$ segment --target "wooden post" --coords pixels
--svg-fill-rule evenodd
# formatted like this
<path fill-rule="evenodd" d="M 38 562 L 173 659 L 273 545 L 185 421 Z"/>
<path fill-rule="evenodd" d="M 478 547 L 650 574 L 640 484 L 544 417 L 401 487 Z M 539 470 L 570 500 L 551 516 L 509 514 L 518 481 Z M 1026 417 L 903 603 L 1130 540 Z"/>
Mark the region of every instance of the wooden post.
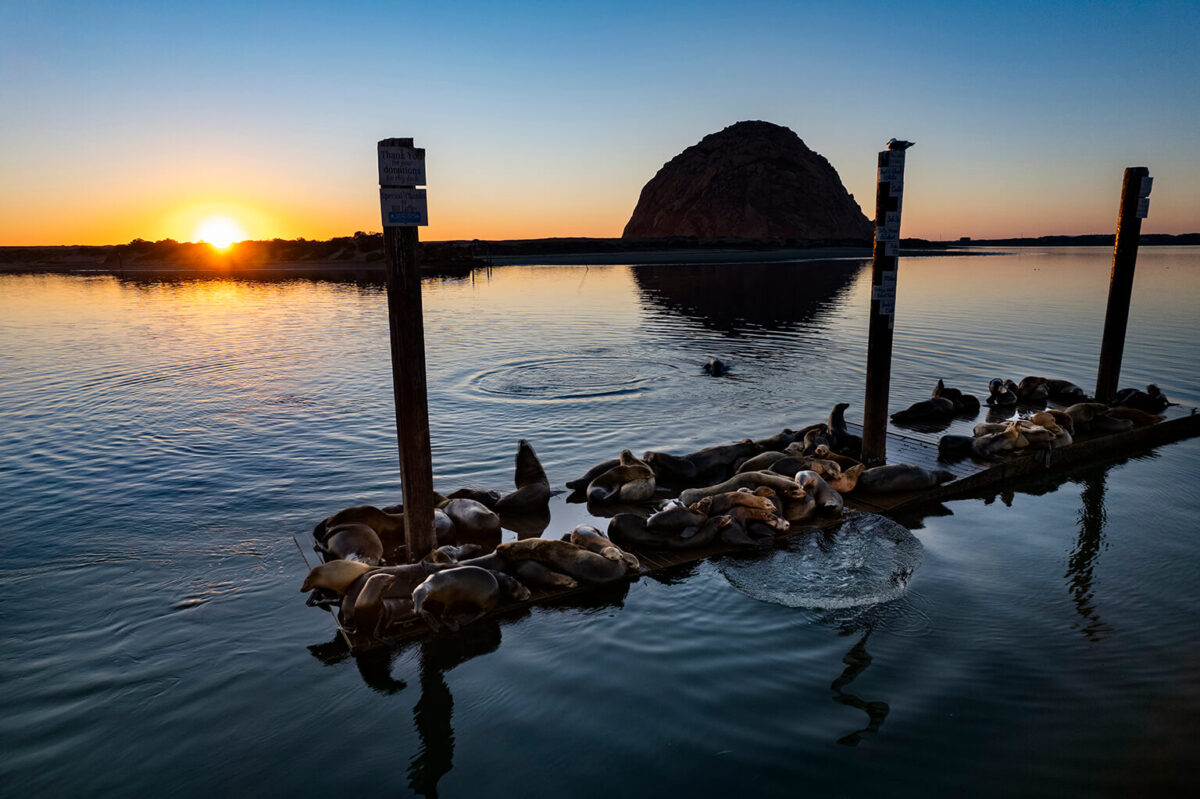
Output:
<path fill-rule="evenodd" d="M 878 154 L 877 189 L 872 271 L 872 284 L 864 409 L 862 460 L 867 467 L 886 463 L 886 439 L 896 288 L 899 237 L 905 153 L 909 143 L 892 140 L 888 149 Z"/>
<path fill-rule="evenodd" d="M 1096 388 L 1096 398 L 1102 402 L 1112 401 L 1117 392 L 1140 236 L 1141 220 L 1148 215 L 1149 195 L 1152 182 L 1146 167 L 1130 167 L 1125 169 L 1117 228 L 1110 284 Z"/>
<path fill-rule="evenodd" d="M 387 290 L 393 382 L 408 557 L 410 561 L 419 560 L 436 546 L 433 518 L 433 495 L 432 466 L 426 384 L 417 225 L 428 224 L 424 189 L 414 188 L 425 183 L 424 150 L 413 147 L 413 139 L 385 139 L 378 143 L 381 206 L 387 262 Z"/>

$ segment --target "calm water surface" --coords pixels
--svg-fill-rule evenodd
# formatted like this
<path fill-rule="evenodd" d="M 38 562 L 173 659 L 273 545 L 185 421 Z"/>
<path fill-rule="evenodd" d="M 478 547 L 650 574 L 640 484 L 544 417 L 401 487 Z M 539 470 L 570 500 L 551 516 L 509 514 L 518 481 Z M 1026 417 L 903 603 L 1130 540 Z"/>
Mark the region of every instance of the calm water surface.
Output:
<path fill-rule="evenodd" d="M 1154 792 L 1195 784 L 1189 768 L 1200 753 L 1200 443 L 1187 441 L 996 497 L 955 501 L 929 517 L 907 519 L 914 572 L 905 592 L 833 610 L 807 607 L 796 563 L 823 552 L 849 592 L 871 556 L 847 541 L 800 541 L 770 559 L 710 561 L 403 649 L 354 659 L 339 647 L 329 615 L 305 606 L 298 588 L 306 570 L 291 538 L 340 506 L 399 502 L 384 293 L 380 287 L 316 282 L 127 282 L 110 277 L 0 276 L 0 626 L 0 794 L 341 795 L 383 787 L 388 794 L 567 796 L 731 795 L 1122 794 L 1131 786 Z M 506 489 L 518 438 L 532 441 L 556 487 L 623 448 L 683 451 L 819 421 L 838 400 L 861 412 L 869 265 L 844 261 L 736 266 L 509 267 L 423 284 L 435 482 L 445 492 L 466 484 Z M 1112 251 L 1084 248 L 902 260 L 891 396 L 893 411 L 927 395 L 937 378 L 984 395 L 988 377 L 1042 374 L 1094 385 Z M 1144 248 L 1140 255 L 1121 385 L 1157 382 L 1173 400 L 1200 406 L 1200 248 Z M 589 517 L 557 496 L 546 536 L 557 536 Z M 699 367 L 715 354 L 734 365 L 729 378 L 706 378 Z"/>

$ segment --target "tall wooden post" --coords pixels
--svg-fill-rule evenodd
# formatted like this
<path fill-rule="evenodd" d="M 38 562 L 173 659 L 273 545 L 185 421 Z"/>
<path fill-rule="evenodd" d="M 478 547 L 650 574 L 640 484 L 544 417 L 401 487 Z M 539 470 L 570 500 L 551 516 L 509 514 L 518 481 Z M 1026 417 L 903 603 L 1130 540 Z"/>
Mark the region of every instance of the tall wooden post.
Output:
<path fill-rule="evenodd" d="M 409 139 L 384 139 L 378 143 L 381 209 L 387 260 L 387 286 L 393 382 L 408 557 L 412 562 L 420 559 L 436 546 L 433 518 L 433 493 L 431 451 L 427 400 L 417 226 L 428 224 L 425 190 L 415 188 L 425 183 L 425 153 Z"/>
<path fill-rule="evenodd" d="M 1130 167 L 1125 169 L 1117 228 L 1110 284 L 1096 388 L 1096 398 L 1103 402 L 1111 401 L 1117 392 L 1128 318 L 1142 219 L 1148 215 L 1149 198 L 1152 182 L 1146 167 Z"/>
<path fill-rule="evenodd" d="M 905 157 L 905 149 L 912 144 L 892 139 L 887 150 L 878 153 L 877 187 L 872 272 L 872 284 L 864 409 L 862 460 L 868 467 L 886 463 L 886 437 L 895 305 L 899 238 Z"/>

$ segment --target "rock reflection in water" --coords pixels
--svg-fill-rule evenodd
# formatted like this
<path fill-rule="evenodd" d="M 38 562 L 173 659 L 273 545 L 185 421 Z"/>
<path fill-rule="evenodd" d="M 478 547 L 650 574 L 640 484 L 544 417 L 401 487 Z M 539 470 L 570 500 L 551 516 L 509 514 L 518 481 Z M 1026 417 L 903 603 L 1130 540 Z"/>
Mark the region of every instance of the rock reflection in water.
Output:
<path fill-rule="evenodd" d="M 686 316 L 708 328 L 728 332 L 751 326 L 775 329 L 795 327 L 814 318 L 819 311 L 833 306 L 836 297 L 848 290 L 866 261 L 854 259 L 812 261 L 786 265 L 767 263 L 692 265 L 639 265 L 630 267 L 643 302 L 653 303 L 669 311 Z M 788 270 L 788 279 L 780 280 L 784 269 Z"/>

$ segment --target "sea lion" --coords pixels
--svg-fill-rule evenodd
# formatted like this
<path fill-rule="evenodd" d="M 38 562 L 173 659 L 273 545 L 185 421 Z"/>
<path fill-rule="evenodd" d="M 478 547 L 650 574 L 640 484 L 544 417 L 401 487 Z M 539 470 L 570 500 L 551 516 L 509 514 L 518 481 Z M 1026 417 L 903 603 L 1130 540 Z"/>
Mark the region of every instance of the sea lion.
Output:
<path fill-rule="evenodd" d="M 728 371 L 728 366 L 718 358 L 713 357 L 709 359 L 703 366 L 703 371 L 707 374 L 716 377 L 725 375 Z"/>
<path fill-rule="evenodd" d="M 1087 401 L 1087 394 L 1081 387 L 1069 381 L 1052 379 L 1047 379 L 1046 383 L 1049 390 L 1049 399 L 1066 404 L 1070 404 Z"/>
<path fill-rule="evenodd" d="M 780 451 L 786 446 L 796 440 L 797 432 L 787 428 L 776 434 L 766 438 L 754 440 L 753 444 L 759 452 L 764 454 L 773 451 Z M 802 437 L 803 433 L 798 434 Z"/>
<path fill-rule="evenodd" d="M 816 498 L 814 494 L 806 491 L 797 484 L 795 490 L 784 497 L 784 518 L 791 524 L 808 522 L 816 516 L 818 511 Z"/>
<path fill-rule="evenodd" d="M 689 509 L 706 517 L 729 513 L 733 508 L 740 507 L 768 511 L 772 513 L 776 511 L 775 503 L 769 497 L 743 490 L 739 490 L 704 497 L 689 507 Z"/>
<path fill-rule="evenodd" d="M 787 457 L 787 453 L 780 451 L 766 451 L 745 460 L 736 468 L 736 473 L 740 473 L 750 471 L 769 470 L 774 463 Z"/>
<path fill-rule="evenodd" d="M 515 460 L 515 474 L 514 481 L 517 490 L 502 497 L 496 502 L 494 510 L 499 513 L 526 513 L 547 507 L 551 492 L 549 480 L 532 447 L 525 439 L 520 439 Z"/>
<path fill-rule="evenodd" d="M 989 381 L 989 396 L 986 401 L 989 406 L 1009 406 L 1016 405 L 1018 401 L 1018 395 L 1009 387 L 1010 381 L 1005 381 L 999 378 L 995 378 Z"/>
<path fill-rule="evenodd" d="M 1019 383 L 1017 389 L 1018 400 L 1023 403 L 1043 403 L 1050 397 L 1050 390 L 1046 378 L 1031 376 L 1026 376 Z"/>
<path fill-rule="evenodd" d="M 804 436 L 802 440 L 803 444 L 802 454 L 808 456 L 813 455 L 818 447 L 825 447 L 831 450 L 834 449 L 835 441 L 827 426 L 822 423 L 809 430 Z"/>
<path fill-rule="evenodd" d="M 829 432 L 833 439 L 832 449 L 855 458 L 861 455 L 862 438 L 849 432 L 844 419 L 844 412 L 849 407 L 849 403 L 839 403 L 831 410 L 827 423 Z"/>
<path fill-rule="evenodd" d="M 393 579 L 375 585 L 381 596 L 391 599 L 409 597 L 413 589 L 432 573 L 438 570 L 439 566 L 426 562 L 386 567 L 374 567 L 358 561 L 335 560 L 315 567 L 309 572 L 300 588 L 302 592 L 318 590 L 332 593 L 340 597 L 339 623 L 350 629 L 355 629 L 354 608 L 360 593 L 370 576 L 387 575 Z"/>
<path fill-rule="evenodd" d="M 452 544 L 455 540 L 455 526 L 453 520 L 439 508 L 435 508 L 433 516 L 435 536 L 435 540 L 439 545 L 446 544 Z"/>
<path fill-rule="evenodd" d="M 955 413 L 960 415 L 977 413 L 980 408 L 980 401 L 973 395 L 964 393 L 959 389 L 945 386 L 944 381 L 939 379 L 932 393 L 932 397 L 940 397 L 950 400 L 954 405 Z"/>
<path fill-rule="evenodd" d="M 796 484 L 789 477 L 768 471 L 757 471 L 740 473 L 725 481 L 708 487 L 689 489 L 681 492 L 679 499 L 684 504 L 690 506 L 704 497 L 736 490 L 744 487 L 755 489 L 761 486 L 769 486 L 785 496 L 790 492 L 797 490 Z"/>
<path fill-rule="evenodd" d="M 1074 423 L 1071 416 L 1064 411 L 1056 409 L 1047 409 L 1034 414 L 1029 417 L 1031 421 L 1044 427 L 1050 428 L 1051 424 L 1055 424 L 1067 432 L 1073 434 L 1074 432 Z"/>
<path fill-rule="evenodd" d="M 533 561 L 588 584 L 603 584 L 627 577 L 628 567 L 624 562 L 611 560 L 570 542 L 538 538 L 531 539 L 500 543 L 496 548 L 496 554 L 506 562 L 515 565 L 525 561 Z"/>
<path fill-rule="evenodd" d="M 1166 416 L 1150 413 L 1133 407 L 1117 406 L 1109 409 L 1106 415 L 1111 418 L 1128 420 L 1137 426 L 1148 426 L 1163 421 Z"/>
<path fill-rule="evenodd" d="M 1107 414 L 1096 416 L 1091 422 L 1092 429 L 1099 432 L 1103 432 L 1107 433 L 1128 431 L 1134 427 L 1134 423 L 1131 419 L 1117 418 Z"/>
<path fill-rule="evenodd" d="M 943 420 L 955 414 L 956 410 L 954 402 L 946 397 L 934 396 L 929 399 L 915 402 L 906 409 L 893 413 L 890 417 L 893 422 L 899 424 L 910 424 L 928 421 Z"/>
<path fill-rule="evenodd" d="M 651 529 L 648 525 L 648 520 L 635 514 L 619 513 L 611 519 L 608 528 L 608 537 L 624 545 L 652 549 L 686 550 L 705 546 L 714 541 L 724 529 L 734 522 L 728 515 L 716 516 L 705 519 L 697 526 L 681 527 L 678 533 L 661 526 Z"/>
<path fill-rule="evenodd" d="M 707 519 L 707 515 L 682 505 L 672 504 L 651 515 L 646 521 L 645 528 L 652 533 L 656 533 L 674 536 L 678 535 L 684 539 L 693 537 Z"/>
<path fill-rule="evenodd" d="M 1145 392 L 1133 388 L 1129 388 L 1118 391 L 1112 403 L 1114 405 L 1135 408 L 1153 414 L 1160 413 L 1172 404 L 1155 384 L 1148 384 Z"/>
<path fill-rule="evenodd" d="M 570 533 L 564 534 L 563 539 L 609 559 L 623 563 L 629 572 L 634 573 L 640 571 L 640 563 L 636 557 L 624 551 L 601 533 L 598 529 L 590 525 L 578 525 Z"/>
<path fill-rule="evenodd" d="M 330 529 L 348 523 L 357 523 L 369 525 L 376 533 L 385 546 L 398 542 L 402 544 L 405 538 L 404 515 L 400 513 L 389 513 L 371 505 L 365 505 L 345 508 L 318 523 L 312 532 L 316 541 L 323 541 L 327 536 Z"/>
<path fill-rule="evenodd" d="M 458 538 L 491 539 L 500 537 L 501 533 L 500 517 L 496 513 L 477 501 L 468 499 L 452 499 L 447 501 L 440 510 L 453 521 L 455 533 Z"/>
<path fill-rule="evenodd" d="M 1001 455 L 1021 448 L 1027 444 L 1017 426 L 1003 425 L 1000 429 L 991 432 L 977 433 L 972 442 L 972 453 L 981 459 L 995 460 Z"/>
<path fill-rule="evenodd" d="M 1072 405 L 1066 408 L 1064 412 L 1071 418 L 1076 432 L 1085 432 L 1091 429 L 1092 422 L 1098 417 L 1105 415 L 1109 407 L 1102 403 L 1094 402 L 1084 402 Z"/>
<path fill-rule="evenodd" d="M 814 470 L 823 476 L 834 477 L 841 476 L 842 468 L 837 462 L 817 457 L 813 456 L 789 456 L 773 464 L 769 470 L 787 476 L 792 476 L 799 470 Z"/>
<path fill-rule="evenodd" d="M 431 551 L 423 560 L 442 563 L 455 563 L 481 555 L 482 547 L 477 544 L 468 543 L 460 545 L 442 545 Z"/>
<path fill-rule="evenodd" d="M 938 445 L 939 460 L 960 460 L 970 455 L 973 450 L 974 436 L 954 435 L 944 435 L 939 438 Z"/>
<path fill-rule="evenodd" d="M 383 556 L 383 545 L 377 533 L 369 525 L 358 523 L 344 523 L 326 530 L 327 537 L 322 541 L 318 541 L 314 548 L 332 559 L 357 560 L 372 566 L 378 565 Z"/>
<path fill-rule="evenodd" d="M 1031 416 L 1029 421 L 1049 431 L 1052 436 L 1051 446 L 1057 448 L 1073 442 L 1073 437 L 1066 427 L 1059 423 L 1059 419 L 1054 413 L 1043 411 Z M 1065 414 L 1061 415 L 1070 424 L 1070 417 Z"/>
<path fill-rule="evenodd" d="M 413 610 L 435 631 L 439 631 L 444 627 L 456 632 L 461 625 L 467 624 L 487 614 L 499 604 L 501 596 L 500 584 L 493 572 L 477 567 L 462 566 L 441 571 L 430 576 L 412 591 Z"/>
<path fill-rule="evenodd" d="M 344 602 L 339 618 L 340 623 L 348 630 L 378 637 L 389 626 L 398 622 L 410 620 L 416 617 L 411 592 L 406 596 L 397 593 L 395 582 L 400 578 L 384 573 L 366 575 L 363 585 L 351 603 Z"/>
<path fill-rule="evenodd" d="M 840 516 L 843 510 L 844 502 L 840 493 L 832 488 L 815 470 L 800 470 L 795 475 L 795 481 L 806 493 L 813 496 L 818 514 L 833 516 Z"/>
<path fill-rule="evenodd" d="M 553 570 L 535 561 L 524 561 L 512 567 L 517 577 L 529 584 L 548 589 L 573 589 L 579 587 L 579 582 L 570 576 Z"/>
<path fill-rule="evenodd" d="M 603 503 L 617 502 L 622 503 L 635 503 L 648 501 L 654 497 L 656 485 L 654 472 L 645 462 L 637 458 L 629 449 L 621 451 L 619 465 L 598 476 L 589 484 L 587 491 L 588 502 Z"/>
<path fill-rule="evenodd" d="M 657 481 L 666 483 L 685 484 L 695 479 L 697 474 L 696 466 L 687 457 L 673 455 L 665 452 L 651 451 L 645 451 L 641 459 L 653 470 Z M 613 466 L 619 465 L 619 461 L 614 461 Z"/>
<path fill-rule="evenodd" d="M 840 468 L 844 471 L 855 465 L 859 465 L 860 461 L 853 457 L 841 453 L 835 452 L 826 447 L 818 446 L 813 456 L 820 459 L 832 461 L 838 464 Z"/>
<path fill-rule="evenodd" d="M 684 456 L 695 468 L 695 479 L 709 478 L 723 479 L 733 472 L 733 464 L 739 460 L 758 454 L 758 448 L 754 441 L 748 438 L 732 444 L 708 447 Z"/>
<path fill-rule="evenodd" d="M 609 459 L 593 466 L 582 477 L 566 482 L 566 487 L 575 491 L 586 491 L 587 487 L 595 478 L 621 464 L 619 459 Z"/>
<path fill-rule="evenodd" d="M 470 499 L 478 502 L 491 510 L 496 510 L 496 504 L 501 500 L 501 494 L 494 489 L 488 490 L 475 488 L 463 487 L 445 496 L 445 500 L 454 499 Z"/>
<path fill-rule="evenodd" d="M 884 493 L 919 490 L 934 487 L 944 482 L 955 479 L 955 475 L 945 470 L 931 470 L 911 464 L 891 464 L 865 470 L 858 479 L 858 488 L 867 492 Z"/>
<path fill-rule="evenodd" d="M 866 469 L 865 465 L 861 463 L 857 463 L 843 470 L 838 477 L 823 476 L 823 478 L 829 486 L 841 494 L 847 494 L 854 490 L 861 475 Z"/>

